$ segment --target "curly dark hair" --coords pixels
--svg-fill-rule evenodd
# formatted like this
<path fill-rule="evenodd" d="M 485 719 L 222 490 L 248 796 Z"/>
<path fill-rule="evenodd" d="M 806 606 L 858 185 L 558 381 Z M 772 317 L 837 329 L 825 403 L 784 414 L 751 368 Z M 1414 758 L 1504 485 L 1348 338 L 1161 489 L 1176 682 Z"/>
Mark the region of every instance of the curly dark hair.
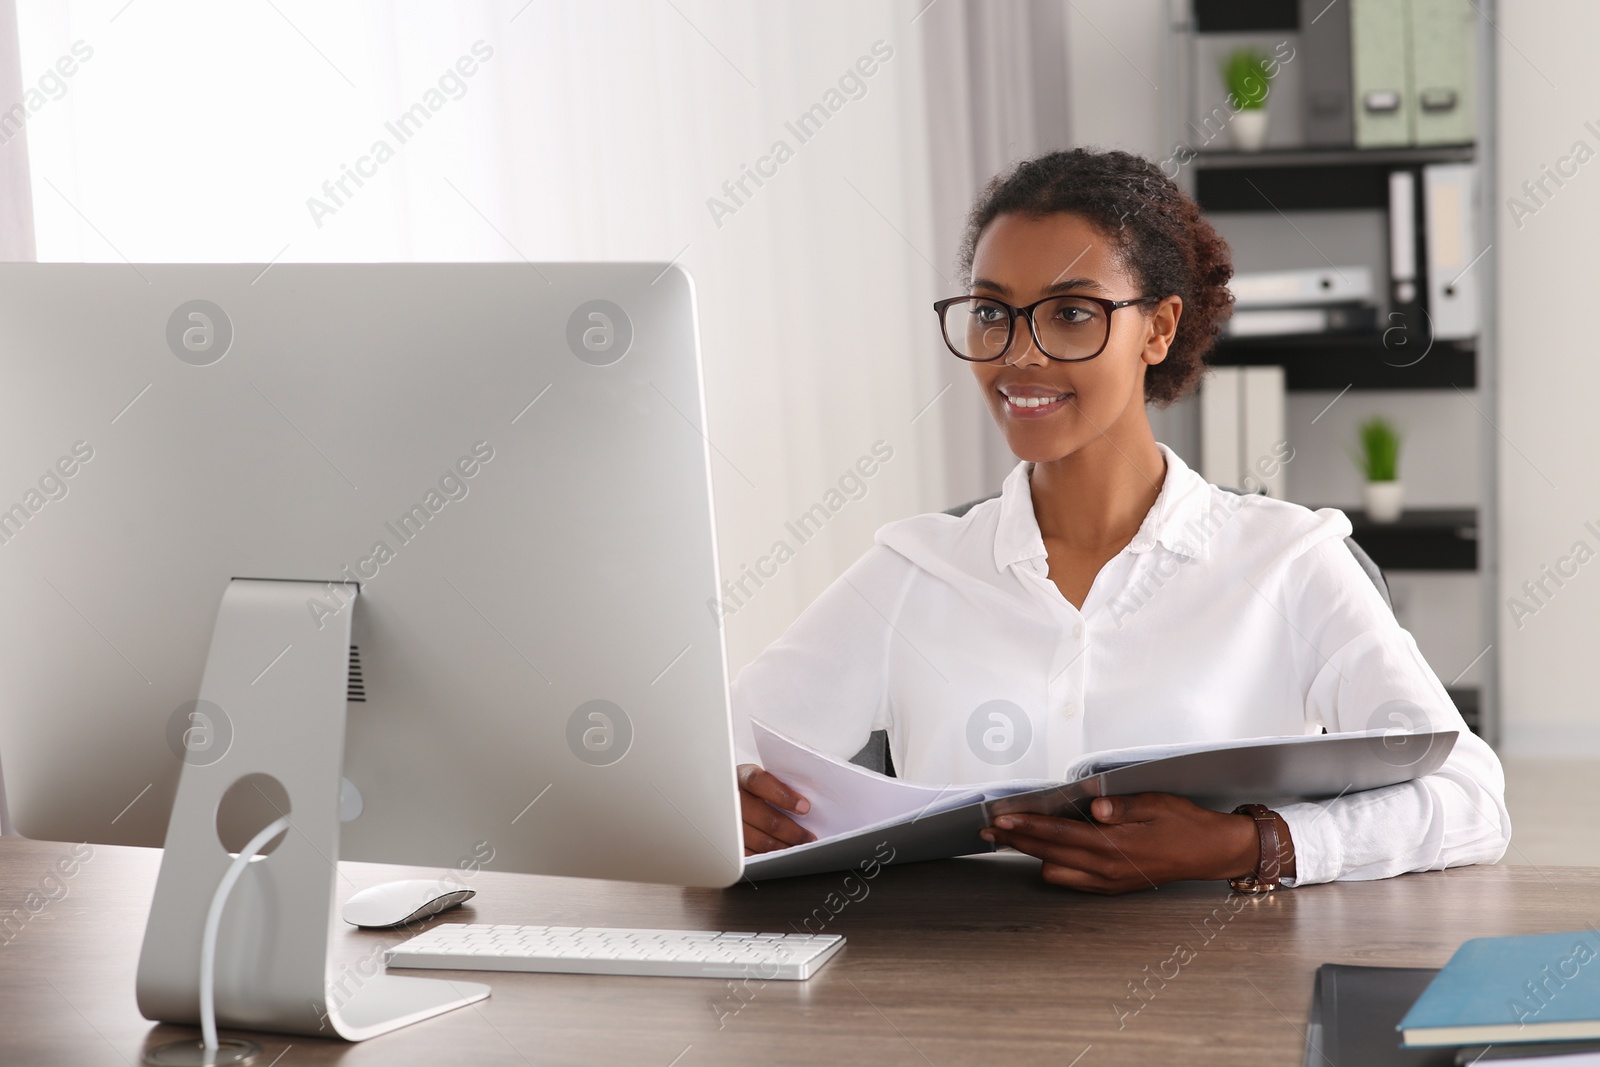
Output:
<path fill-rule="evenodd" d="M 1165 361 L 1146 368 L 1145 400 L 1164 407 L 1193 390 L 1205 368 L 1205 360 L 1232 311 L 1233 297 L 1226 286 L 1233 273 L 1230 248 L 1187 195 L 1151 160 L 1123 151 L 1074 148 L 1026 160 L 992 179 L 979 194 L 969 214 L 958 260 L 959 275 L 970 282 L 973 258 L 981 231 L 1000 215 L 1010 213 L 1039 217 L 1065 211 L 1089 221 L 1111 242 L 1123 264 L 1139 283 L 1141 294 L 1156 297 L 1179 295 L 1184 307 Z"/>

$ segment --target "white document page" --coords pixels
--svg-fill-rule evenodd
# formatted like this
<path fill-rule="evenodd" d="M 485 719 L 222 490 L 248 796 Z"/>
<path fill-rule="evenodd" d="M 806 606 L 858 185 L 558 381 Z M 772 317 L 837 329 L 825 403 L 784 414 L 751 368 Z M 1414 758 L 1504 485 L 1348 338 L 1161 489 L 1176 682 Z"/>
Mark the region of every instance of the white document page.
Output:
<path fill-rule="evenodd" d="M 890 777 L 829 756 L 754 721 L 755 740 L 762 767 L 806 797 L 812 805 L 808 814 L 790 817 L 822 839 L 874 825 L 929 815 L 989 796 L 1009 795 L 1058 784 L 1047 779 L 973 784 L 922 785 Z"/>

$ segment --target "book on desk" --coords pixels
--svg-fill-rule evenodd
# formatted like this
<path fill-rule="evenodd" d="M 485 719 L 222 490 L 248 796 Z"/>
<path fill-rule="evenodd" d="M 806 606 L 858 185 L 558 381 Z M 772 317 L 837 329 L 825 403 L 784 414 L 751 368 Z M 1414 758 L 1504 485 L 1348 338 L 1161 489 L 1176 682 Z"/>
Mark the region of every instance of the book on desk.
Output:
<path fill-rule="evenodd" d="M 1487 997 L 1488 1016 L 1470 1015 L 1475 1021 L 1494 1016 L 1507 1007 L 1497 999 L 1509 999 L 1503 985 L 1522 976 L 1502 970 L 1479 971 L 1479 966 L 1460 968 L 1435 991 L 1442 972 L 1435 968 L 1369 966 L 1329 963 L 1317 969 L 1305 1043 L 1304 1067 L 1463 1067 L 1483 1063 L 1536 1063 L 1544 1067 L 1593 1067 L 1600 1062 L 1600 1041 L 1549 1041 L 1536 1032 L 1519 1032 L 1515 1040 L 1486 1044 L 1481 1033 L 1452 1034 L 1462 1040 L 1430 1045 L 1404 1044 L 1402 1027 L 1420 1005 L 1428 1017 L 1442 1010 L 1445 1017 L 1455 1017 L 1464 1001 L 1457 991 L 1461 981 L 1466 980 L 1480 997 Z M 1572 935 L 1540 935 L 1534 938 L 1495 938 L 1477 940 L 1513 943 Z M 1512 951 L 1526 958 L 1526 949 L 1517 945 Z M 1530 974 L 1536 975 L 1547 960 L 1540 962 Z M 1521 1000 L 1528 999 L 1527 989 L 1520 989 Z"/>
<path fill-rule="evenodd" d="M 1593 929 L 1512 937 L 1475 938 L 1464 942 L 1398 1024 L 1407 1046 L 1522 1043 L 1540 1041 L 1600 1040 L 1600 932 Z"/>

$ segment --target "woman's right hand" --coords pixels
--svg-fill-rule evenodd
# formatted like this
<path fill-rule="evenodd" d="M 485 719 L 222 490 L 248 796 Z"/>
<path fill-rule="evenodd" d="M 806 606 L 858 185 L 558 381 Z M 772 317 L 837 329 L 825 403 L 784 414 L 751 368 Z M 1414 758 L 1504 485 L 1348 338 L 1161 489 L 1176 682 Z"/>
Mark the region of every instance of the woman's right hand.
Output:
<path fill-rule="evenodd" d="M 755 764 L 741 764 L 737 769 L 742 815 L 745 856 L 769 852 L 815 840 L 815 835 L 798 824 L 783 812 L 803 815 L 810 810 L 809 801 L 778 778 Z"/>

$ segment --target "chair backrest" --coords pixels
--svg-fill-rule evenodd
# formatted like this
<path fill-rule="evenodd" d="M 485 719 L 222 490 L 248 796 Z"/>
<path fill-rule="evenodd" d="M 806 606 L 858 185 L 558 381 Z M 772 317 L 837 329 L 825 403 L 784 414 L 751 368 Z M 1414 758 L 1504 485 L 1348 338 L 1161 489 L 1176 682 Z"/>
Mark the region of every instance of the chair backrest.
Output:
<path fill-rule="evenodd" d="M 866 745 L 852 758 L 851 762 L 889 776 L 895 776 L 886 730 L 872 731 Z M 1346 537 L 1345 544 L 1362 570 L 1373 583 L 1386 606 L 1394 610 L 1386 580 L 1380 568 L 1352 537 Z M 977 505 L 1000 496 L 1000 491 L 946 510 L 944 514 L 961 517 Z M 1245 495 L 1243 490 L 1226 487 L 1219 487 L 1236 494 Z"/>

